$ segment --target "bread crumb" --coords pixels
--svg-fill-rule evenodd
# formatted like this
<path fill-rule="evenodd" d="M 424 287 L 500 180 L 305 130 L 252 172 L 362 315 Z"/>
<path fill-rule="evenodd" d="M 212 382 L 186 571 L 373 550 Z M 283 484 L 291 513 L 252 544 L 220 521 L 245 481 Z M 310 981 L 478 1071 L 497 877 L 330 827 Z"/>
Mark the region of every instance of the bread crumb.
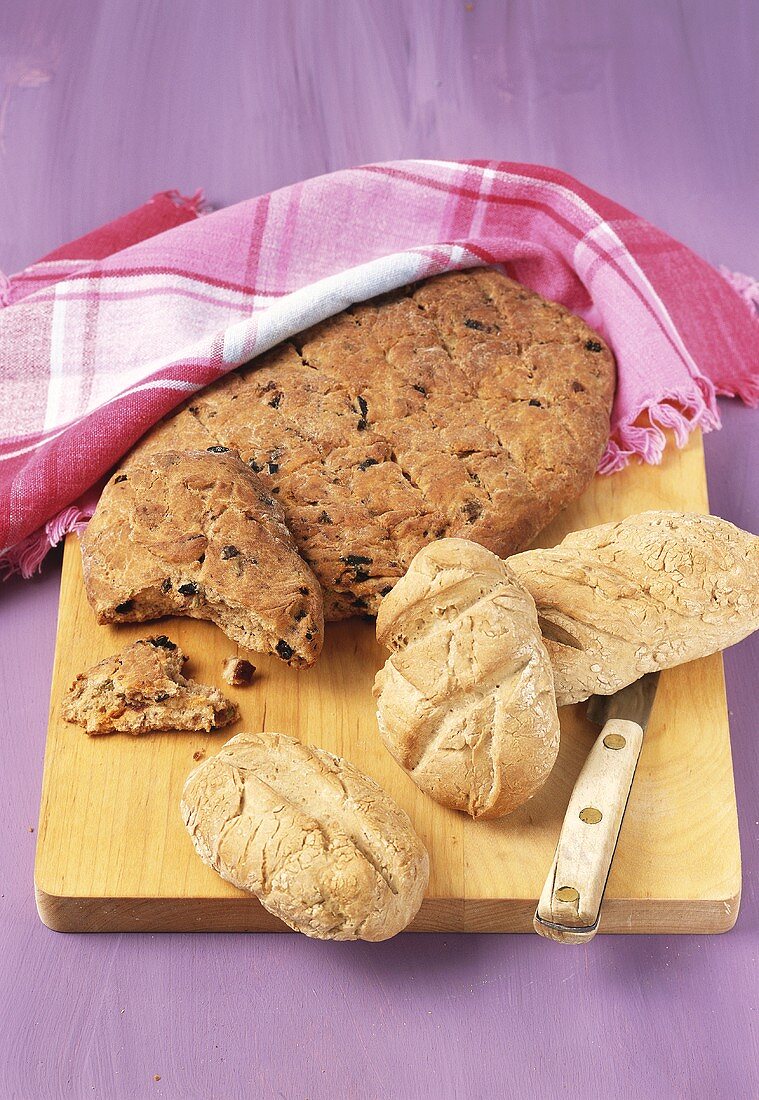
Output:
<path fill-rule="evenodd" d="M 222 675 L 224 681 L 232 686 L 241 686 L 250 684 L 256 671 L 256 667 L 247 660 L 235 656 L 231 656 L 225 660 Z"/>
<path fill-rule="evenodd" d="M 156 1082 L 158 1082 L 161 1080 L 161 1076 L 157 1074 L 153 1076 L 153 1080 Z"/>
<path fill-rule="evenodd" d="M 204 758 L 205 754 L 204 750 L 196 750 L 193 754 L 193 758 L 195 761 L 199 761 Z"/>

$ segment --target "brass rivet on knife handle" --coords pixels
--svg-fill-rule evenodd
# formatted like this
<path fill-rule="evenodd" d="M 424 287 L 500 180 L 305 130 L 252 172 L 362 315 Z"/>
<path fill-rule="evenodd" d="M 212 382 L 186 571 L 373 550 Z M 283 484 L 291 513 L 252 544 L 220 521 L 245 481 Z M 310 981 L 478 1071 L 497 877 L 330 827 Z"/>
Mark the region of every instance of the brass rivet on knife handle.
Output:
<path fill-rule="evenodd" d="M 598 824 L 603 818 L 601 811 L 594 807 L 586 807 L 580 812 L 579 816 L 582 821 L 588 824 Z"/>
<path fill-rule="evenodd" d="M 555 897 L 560 901 L 567 903 L 577 902 L 579 899 L 579 892 L 573 887 L 564 886 L 556 890 Z"/>
<path fill-rule="evenodd" d="M 625 747 L 627 742 L 624 736 L 620 734 L 611 733 L 604 736 L 603 743 L 605 747 L 614 750 L 619 750 Z"/>

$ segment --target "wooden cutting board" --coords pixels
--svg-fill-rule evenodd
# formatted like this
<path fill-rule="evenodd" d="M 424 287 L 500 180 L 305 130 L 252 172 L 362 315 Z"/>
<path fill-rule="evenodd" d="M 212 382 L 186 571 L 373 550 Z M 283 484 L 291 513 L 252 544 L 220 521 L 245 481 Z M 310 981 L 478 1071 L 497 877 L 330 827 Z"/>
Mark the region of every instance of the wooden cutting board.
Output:
<path fill-rule="evenodd" d="M 316 667 L 304 673 L 287 669 L 278 660 L 254 655 L 259 675 L 247 689 L 225 688 L 219 676 L 223 659 L 237 650 L 215 626 L 190 620 L 164 620 L 160 627 L 190 655 L 189 674 L 203 682 L 217 684 L 239 703 L 242 717 L 238 724 L 216 734 L 164 733 L 135 738 L 125 734 L 92 738 L 60 718 L 62 694 L 80 671 L 155 628 L 151 626 L 98 627 L 84 596 L 77 539 L 71 536 L 66 544 L 35 872 L 36 898 L 42 921 L 59 931 L 190 930 L 270 931 L 284 928 L 253 897 L 235 889 L 199 861 L 179 817 L 180 791 L 198 753 L 213 754 L 232 735 L 244 729 L 286 732 L 344 756 L 378 781 L 406 809 L 431 854 L 429 893 L 412 928 L 419 931 L 530 931 L 537 899 L 549 867 L 570 791 L 596 733 L 583 717 L 584 704 L 561 711 L 561 751 L 550 781 L 529 803 L 503 821 L 475 823 L 464 815 L 444 809 L 421 794 L 384 749 L 376 729 L 371 685 L 386 654 L 376 643 L 372 623 L 355 620 L 328 625 L 324 652 Z M 719 654 L 663 674 L 608 885 L 601 932 L 716 933 L 732 928 L 738 913 L 741 879 L 739 841 L 722 662 Z M 554 545 L 566 532 L 653 508 L 707 511 L 708 506 L 701 440 L 695 435 L 685 451 L 669 448 L 662 467 L 634 466 L 611 478 L 597 477 L 583 496 L 542 534 L 540 545 Z"/>

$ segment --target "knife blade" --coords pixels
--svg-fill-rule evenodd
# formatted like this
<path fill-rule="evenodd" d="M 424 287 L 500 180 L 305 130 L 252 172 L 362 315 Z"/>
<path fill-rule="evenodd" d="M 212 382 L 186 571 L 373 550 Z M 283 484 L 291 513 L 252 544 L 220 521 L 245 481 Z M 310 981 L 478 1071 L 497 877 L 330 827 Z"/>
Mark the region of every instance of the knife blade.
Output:
<path fill-rule="evenodd" d="M 603 727 L 589 754 L 572 791 L 551 868 L 540 896 L 533 923 L 536 931 L 544 937 L 565 943 L 589 942 L 598 930 L 604 894 L 644 737 L 654 703 L 660 673 L 650 673 L 613 695 L 590 697 L 586 712 L 589 720 Z"/>

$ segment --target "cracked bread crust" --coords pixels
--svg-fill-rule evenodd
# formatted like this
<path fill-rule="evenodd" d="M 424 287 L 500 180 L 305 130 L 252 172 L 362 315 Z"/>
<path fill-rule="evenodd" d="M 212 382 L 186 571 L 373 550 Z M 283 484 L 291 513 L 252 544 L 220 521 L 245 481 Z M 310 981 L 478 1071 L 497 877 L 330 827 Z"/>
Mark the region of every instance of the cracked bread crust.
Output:
<path fill-rule="evenodd" d="M 440 803 L 479 818 L 502 817 L 517 808 L 543 785 L 555 762 L 559 745 L 559 727 L 550 661 L 542 641 L 533 601 L 504 562 L 485 548 L 463 539 L 445 539 L 425 547 L 414 558 L 406 575 L 383 602 L 377 619 L 377 640 L 393 651 L 374 682 L 378 722 L 384 745 L 422 791 Z"/>
<path fill-rule="evenodd" d="M 667 511 L 648 511 L 622 520 L 569 534 L 556 548 L 531 550 L 510 558 L 507 563 L 535 601 L 545 642 L 552 662 L 558 705 L 565 705 L 587 699 L 591 694 L 611 695 L 649 672 L 668 668 L 726 649 L 759 628 L 759 538 L 715 516 Z"/>
<path fill-rule="evenodd" d="M 165 634 L 141 640 L 129 645 L 117 654 L 103 660 L 76 678 L 63 703 L 62 712 L 65 720 L 82 726 L 89 735 L 126 732 L 136 735 L 152 731 L 171 730 L 209 731 L 229 724 L 239 717 L 237 707 L 215 688 L 200 684 L 182 675 L 182 669 L 188 657 Z"/>
<path fill-rule="evenodd" d="M 612 353 L 582 320 L 490 268 L 444 274 L 373 301 L 359 304 L 282 344 L 208 387 L 156 428 L 138 446 L 126 465 L 150 452 L 222 445 L 236 450 L 278 498 L 296 542 L 324 588 L 326 619 L 376 613 L 381 599 L 405 571 L 416 552 L 429 541 L 446 536 L 467 537 L 503 556 L 517 551 L 583 490 L 593 476 L 607 439 L 615 376 Z"/>
<path fill-rule="evenodd" d="M 323 639 L 322 595 L 318 582 L 298 552 L 277 501 L 236 454 L 204 451 L 176 451 L 144 455 L 110 479 L 81 541 L 85 588 L 99 623 L 151 620 L 170 614 L 212 620 L 235 642 L 251 650 L 270 652 L 294 667 L 308 667 L 319 657 Z"/>
<path fill-rule="evenodd" d="M 429 877 L 428 855 L 406 815 L 378 785 L 345 760 L 284 735 L 267 733 L 237 735 L 189 775 L 182 794 L 181 814 L 200 858 L 236 887 L 255 893 L 265 908 L 295 930 L 319 939 L 380 941 L 396 935 L 414 918 L 421 904 Z"/>

